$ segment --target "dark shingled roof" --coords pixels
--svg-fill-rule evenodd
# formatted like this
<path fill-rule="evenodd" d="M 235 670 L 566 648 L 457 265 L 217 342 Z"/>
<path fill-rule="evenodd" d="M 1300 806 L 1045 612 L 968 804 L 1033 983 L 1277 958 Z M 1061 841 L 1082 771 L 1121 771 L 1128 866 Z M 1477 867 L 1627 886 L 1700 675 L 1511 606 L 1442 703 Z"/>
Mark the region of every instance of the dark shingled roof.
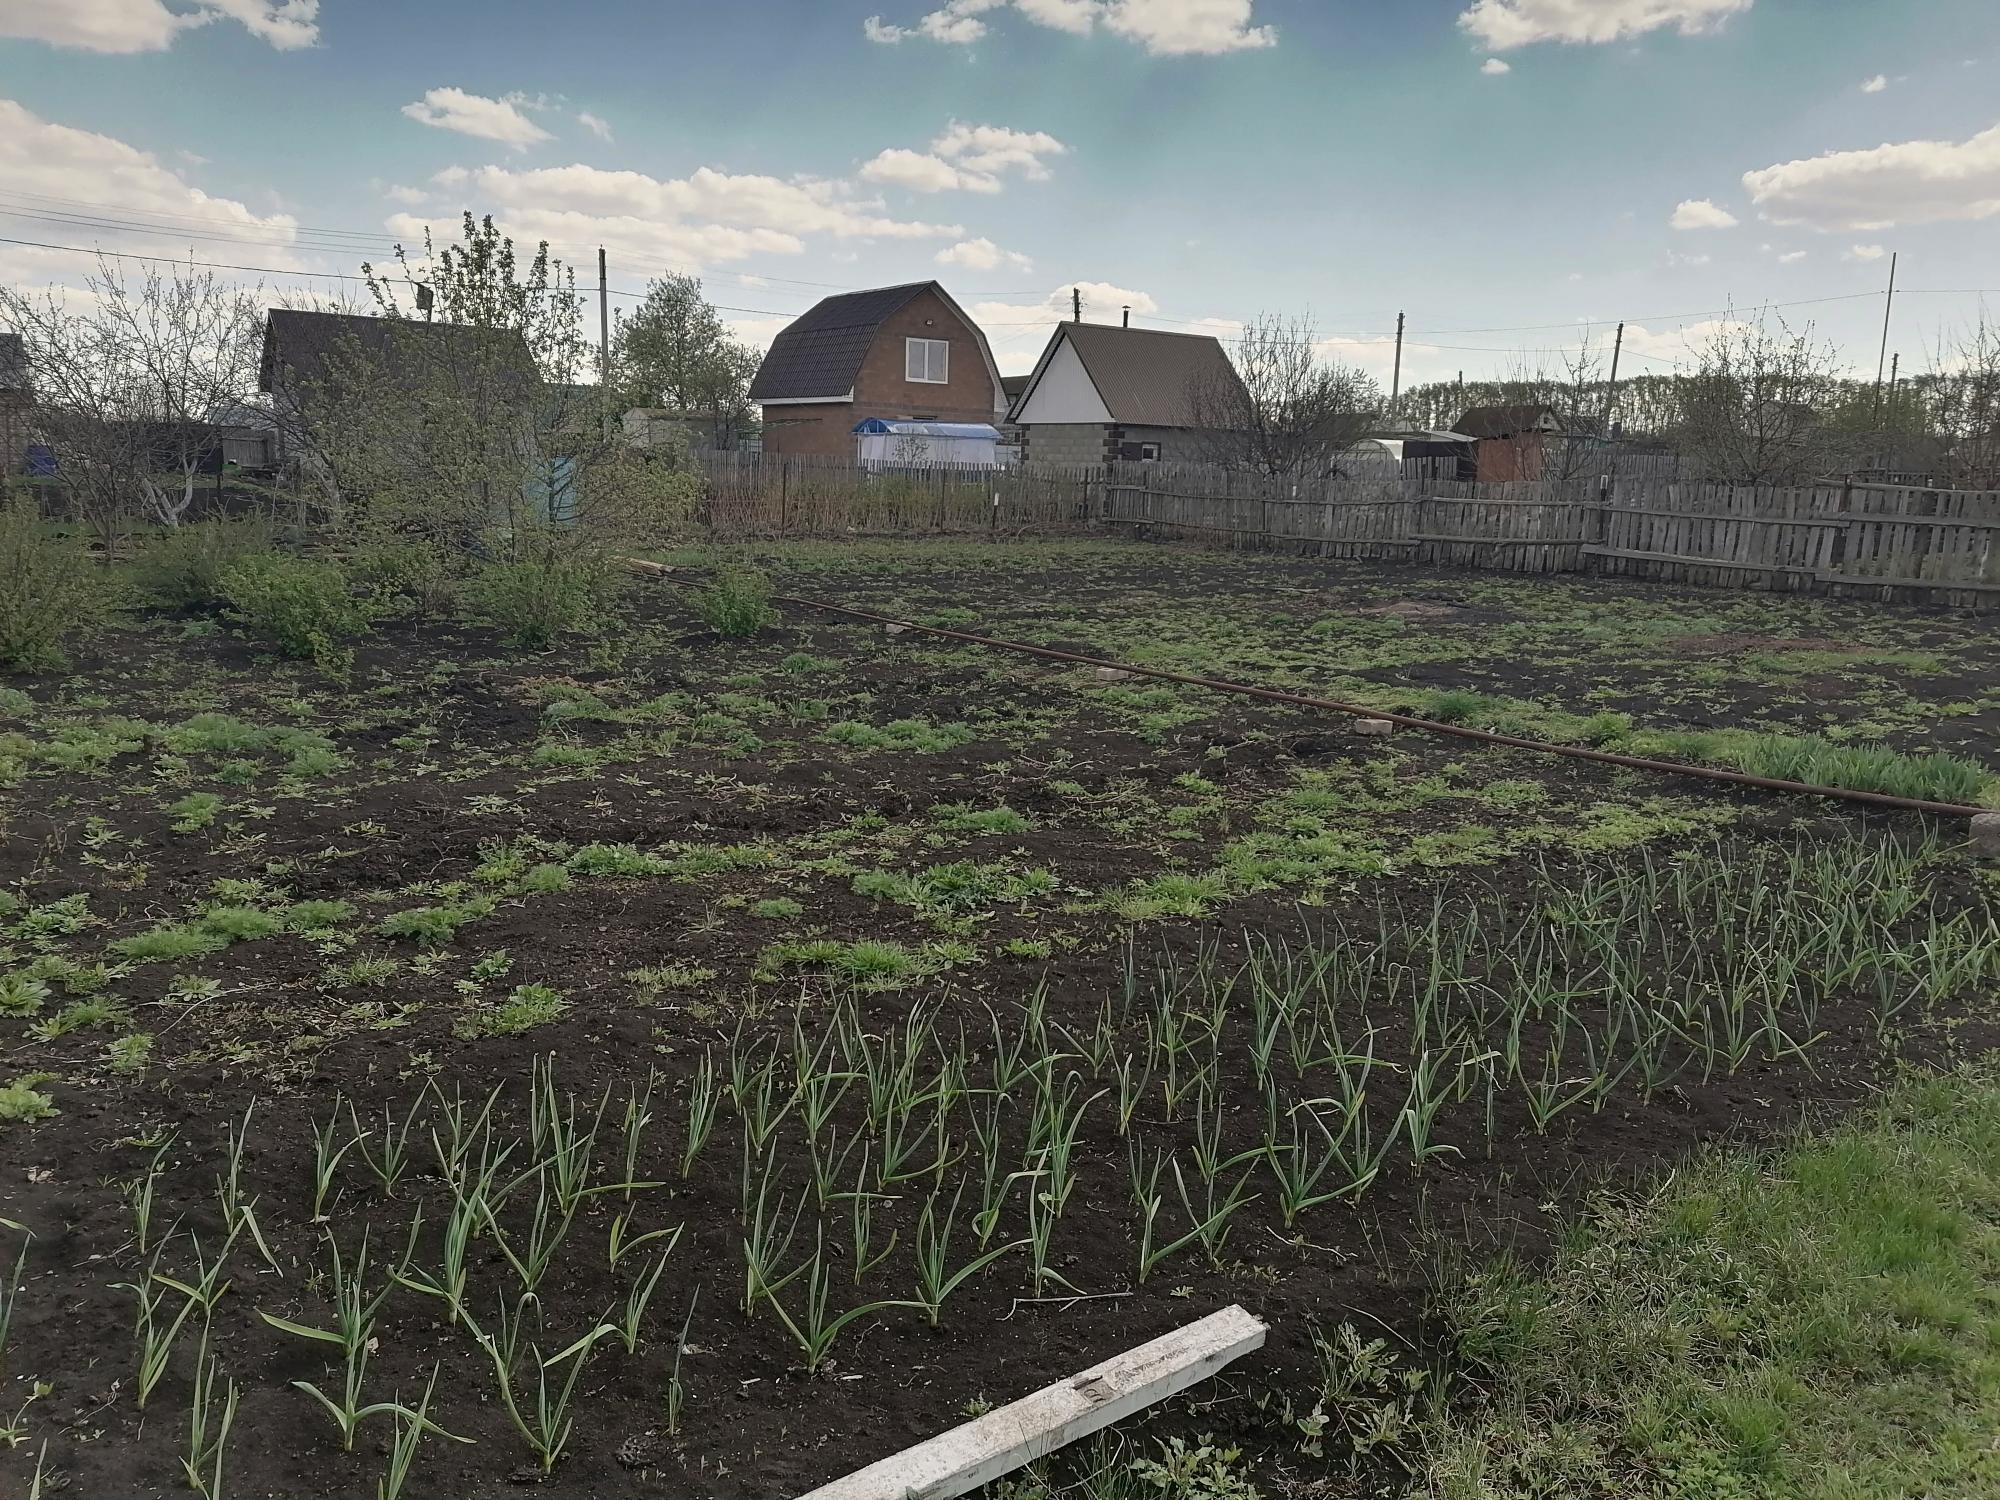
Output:
<path fill-rule="evenodd" d="M 29 386 L 27 357 L 23 337 L 17 333 L 0 332 L 0 391 L 26 391 Z"/>
<path fill-rule="evenodd" d="M 1545 404 L 1518 404 L 1481 406 L 1468 409 L 1454 425 L 1454 431 L 1474 439 L 1495 439 L 1511 437 L 1538 430 L 1553 431 L 1559 426 L 1554 408 Z"/>
<path fill-rule="evenodd" d="M 402 373 L 415 379 L 423 372 L 394 368 L 411 364 L 419 355 L 446 367 L 461 361 L 469 365 L 473 358 L 495 362 L 493 367 L 529 388 L 540 383 L 532 355 L 519 331 L 439 322 L 272 308 L 267 314 L 259 388 L 269 392 L 281 364 L 294 382 L 312 382 L 326 374 L 329 360 L 339 351 L 352 350 L 353 356 L 383 365 L 391 375 Z"/>
<path fill-rule="evenodd" d="M 1110 325 L 1072 322 L 1060 325 L 1026 389 L 1015 401 L 1009 418 L 1015 419 L 1062 339 L 1069 339 L 1115 424 L 1130 426 L 1184 427 L 1192 424 L 1191 395 L 1202 387 L 1241 383 L 1221 343 L 1214 337 Z"/>
<path fill-rule="evenodd" d="M 851 293 L 825 298 L 782 331 L 773 342 L 751 386 L 749 398 L 758 402 L 845 397 L 852 391 L 864 359 L 882 323 L 927 289 L 943 290 L 934 280 Z"/>

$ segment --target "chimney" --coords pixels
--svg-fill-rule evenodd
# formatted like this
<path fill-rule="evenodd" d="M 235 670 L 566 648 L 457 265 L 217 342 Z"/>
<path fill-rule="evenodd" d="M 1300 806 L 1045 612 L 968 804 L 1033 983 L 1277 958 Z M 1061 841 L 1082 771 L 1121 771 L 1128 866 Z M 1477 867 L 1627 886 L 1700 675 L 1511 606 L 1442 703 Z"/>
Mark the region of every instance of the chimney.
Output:
<path fill-rule="evenodd" d="M 1120 326 L 1129 329 L 1130 325 L 1130 316 L 1131 310 L 1129 304 L 1123 308 L 1122 322 Z"/>

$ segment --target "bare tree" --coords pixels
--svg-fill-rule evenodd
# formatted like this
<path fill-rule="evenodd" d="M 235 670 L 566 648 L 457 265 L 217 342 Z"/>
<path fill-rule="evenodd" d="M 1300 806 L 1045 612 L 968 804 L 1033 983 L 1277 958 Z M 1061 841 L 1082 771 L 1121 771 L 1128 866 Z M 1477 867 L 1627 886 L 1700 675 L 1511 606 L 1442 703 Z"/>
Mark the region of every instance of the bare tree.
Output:
<path fill-rule="evenodd" d="M 1207 461 L 1293 483 L 1339 475 L 1344 458 L 1379 420 L 1384 398 L 1376 381 L 1363 370 L 1321 359 L 1310 320 L 1263 313 L 1247 326 L 1233 348 L 1232 367 L 1195 380 L 1186 396 L 1189 424 L 1199 432 L 1199 449 Z"/>
<path fill-rule="evenodd" d="M 241 402 L 255 389 L 258 347 L 258 298 L 193 265 L 151 270 L 135 284 L 102 257 L 82 289 L 50 289 L 35 295 L 0 286 L 0 321 L 21 334 L 39 393 L 29 419 L 30 430 L 56 454 L 57 477 L 78 516 L 107 544 L 119 534 L 134 510 L 167 527 L 179 526 L 193 506 L 201 472 L 218 457 L 214 415 Z"/>
<path fill-rule="evenodd" d="M 1950 488 L 2000 488 L 2000 328 L 1982 320 L 1975 329 L 1947 343 L 1939 353 L 1936 370 L 1924 380 L 1921 387 L 1928 428 L 1938 442 L 1938 479 Z"/>
<path fill-rule="evenodd" d="M 1732 317 L 1716 324 L 1695 352 L 1696 365 L 1682 380 L 1678 444 L 1699 475 L 1717 483 L 1748 486 L 1805 484 L 1844 468 L 1849 454 L 1829 416 L 1842 386 L 1833 346 L 1816 341 L 1810 325 L 1796 332 L 1768 310 L 1749 322 Z"/>

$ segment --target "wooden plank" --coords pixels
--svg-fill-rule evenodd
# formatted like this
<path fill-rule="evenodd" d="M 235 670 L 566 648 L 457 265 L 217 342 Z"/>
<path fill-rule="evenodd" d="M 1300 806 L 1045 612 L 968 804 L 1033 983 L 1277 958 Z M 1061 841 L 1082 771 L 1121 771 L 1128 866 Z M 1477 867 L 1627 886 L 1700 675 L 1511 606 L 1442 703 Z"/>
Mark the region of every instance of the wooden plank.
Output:
<path fill-rule="evenodd" d="M 2000 582 L 1979 582 L 1942 578 L 1920 578 L 1860 575 L 1841 572 L 1821 571 L 1815 574 L 1820 581 L 1833 584 L 1867 587 L 1913 588 L 1940 592 L 1958 590 L 2000 594 Z"/>
<path fill-rule="evenodd" d="M 1239 1305 L 1231 1306 L 802 1496 L 799 1500 L 950 1500 L 1192 1386 L 1264 1344 L 1267 1327 Z"/>
<path fill-rule="evenodd" d="M 1586 555 L 1683 565 L 1691 567 L 1727 569 L 1756 572 L 1805 573 L 1811 571 L 1802 567 L 1764 563 L 1750 563 L 1682 553 L 1634 550 L 1591 545 L 1584 545 L 1579 550 Z"/>

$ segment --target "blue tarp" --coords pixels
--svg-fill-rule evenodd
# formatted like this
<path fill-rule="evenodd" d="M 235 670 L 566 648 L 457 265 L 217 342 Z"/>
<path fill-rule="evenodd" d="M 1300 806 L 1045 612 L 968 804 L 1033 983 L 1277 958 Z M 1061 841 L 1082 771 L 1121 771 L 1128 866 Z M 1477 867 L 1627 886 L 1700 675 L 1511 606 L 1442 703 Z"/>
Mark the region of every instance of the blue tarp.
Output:
<path fill-rule="evenodd" d="M 879 418 L 870 418 L 859 423 L 852 431 L 859 435 L 915 436 L 948 439 L 996 441 L 1001 437 L 996 427 L 987 424 L 905 421 L 891 421 Z"/>

